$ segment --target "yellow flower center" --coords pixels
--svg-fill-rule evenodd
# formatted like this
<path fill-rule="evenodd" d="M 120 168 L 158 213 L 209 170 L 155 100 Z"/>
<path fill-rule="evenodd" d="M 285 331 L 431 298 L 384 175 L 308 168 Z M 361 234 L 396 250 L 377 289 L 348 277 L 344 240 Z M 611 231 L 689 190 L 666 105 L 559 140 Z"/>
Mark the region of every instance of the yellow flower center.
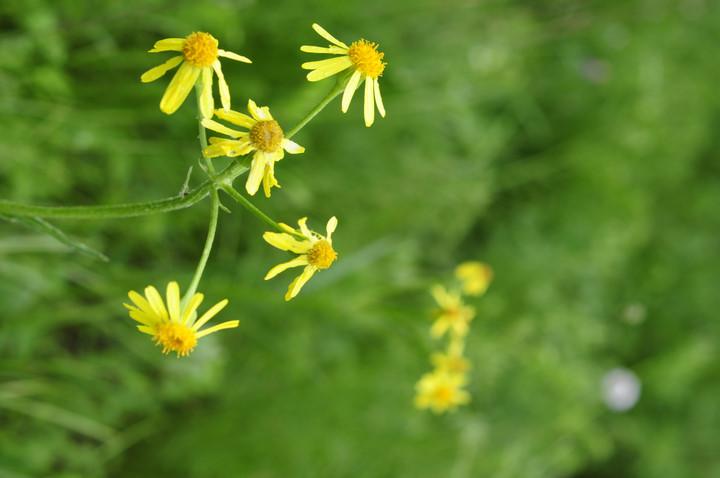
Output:
<path fill-rule="evenodd" d="M 369 42 L 366 40 L 362 39 L 352 43 L 349 48 L 348 55 L 351 61 L 360 72 L 372 78 L 377 78 L 382 75 L 386 65 L 382 60 L 385 54 L 377 50 L 378 44 Z"/>
<path fill-rule="evenodd" d="M 317 242 L 307 253 L 309 263 L 319 269 L 328 269 L 337 258 L 337 254 L 328 241 L 323 239 Z"/>
<path fill-rule="evenodd" d="M 273 120 L 268 121 L 258 121 L 250 130 L 249 135 L 252 145 L 258 150 L 266 152 L 276 152 L 281 146 L 283 138 L 283 131 L 277 122 Z"/>
<path fill-rule="evenodd" d="M 183 54 L 185 61 L 196 67 L 207 67 L 211 66 L 218 56 L 218 40 L 208 33 L 200 32 L 195 32 L 186 37 L 183 47 Z"/>
<path fill-rule="evenodd" d="M 156 326 L 155 335 L 154 339 L 155 343 L 163 347 L 162 353 L 167 354 L 171 352 L 176 352 L 178 356 L 187 356 L 193 350 L 197 343 L 196 333 L 188 326 L 174 322 L 165 322 Z"/>
<path fill-rule="evenodd" d="M 447 386 L 438 386 L 433 393 L 433 400 L 437 406 L 448 406 L 452 404 L 454 400 L 454 391 L 451 387 Z"/>

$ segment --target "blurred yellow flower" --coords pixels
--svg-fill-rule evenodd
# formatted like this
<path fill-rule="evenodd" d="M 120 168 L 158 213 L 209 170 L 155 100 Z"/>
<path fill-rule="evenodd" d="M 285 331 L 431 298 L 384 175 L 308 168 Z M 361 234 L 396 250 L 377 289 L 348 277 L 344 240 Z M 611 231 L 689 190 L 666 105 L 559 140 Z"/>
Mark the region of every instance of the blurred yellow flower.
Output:
<path fill-rule="evenodd" d="M 476 261 L 468 261 L 458 265 L 455 270 L 455 276 L 461 282 L 463 291 L 466 295 L 479 296 L 485 293 L 493 277 L 493 271 L 487 264 Z"/>
<path fill-rule="evenodd" d="M 463 336 L 467 333 L 469 322 L 475 317 L 475 311 L 473 307 L 465 305 L 459 293 L 450 293 L 446 288 L 441 285 L 436 285 L 431 288 L 431 293 L 439 307 L 434 312 L 434 322 L 431 328 L 431 335 L 435 337 L 442 337 L 449 329 L 454 334 L 458 336 Z"/>
<path fill-rule="evenodd" d="M 168 284 L 166 293 L 167 307 L 156 288 L 152 286 L 145 287 L 145 297 L 134 291 L 130 291 L 128 295 L 133 304 L 123 304 L 129 311 L 130 317 L 141 324 L 137 326 L 139 331 L 152 336 L 155 343 L 162 347 L 162 353 L 176 352 L 178 357 L 189 355 L 196 345 L 199 339 L 220 330 L 234 328 L 240 324 L 238 320 L 227 321 L 202 330 L 199 329 L 204 325 L 227 305 L 228 299 L 223 300 L 212 307 L 198 319 L 196 311 L 205 297 L 200 293 L 194 294 L 184 307 L 181 306 L 180 291 L 178 283 L 173 281 Z"/>
<path fill-rule="evenodd" d="M 238 131 L 211 119 L 202 119 L 202 125 L 207 129 L 230 136 L 232 139 L 213 137 L 209 140 L 211 144 L 204 151 L 204 155 L 209 158 L 221 156 L 235 157 L 247 154 L 251 151 L 255 151 L 246 183 L 246 190 L 251 196 L 256 193 L 261 183 L 266 197 L 270 197 L 272 186 L 280 187 L 274 175 L 274 163 L 283 159 L 285 150 L 291 154 L 299 154 L 305 151 L 303 147 L 284 137 L 284 133 L 279 124 L 272 116 L 267 106 L 258 107 L 253 100 L 248 100 L 248 111 L 251 116 L 233 110 L 227 111 L 219 109 L 214 112 L 216 116 L 229 122 L 247 129 L 249 131 Z"/>
<path fill-rule="evenodd" d="M 459 353 L 450 351 L 446 353 L 436 353 L 432 355 L 431 360 L 436 369 L 436 370 L 451 374 L 463 375 L 469 371 L 470 367 L 470 362 Z"/>
<path fill-rule="evenodd" d="M 470 396 L 468 392 L 462 389 L 465 383 L 465 379 L 462 375 L 454 374 L 450 374 L 444 371 L 435 371 L 423 375 L 416 385 L 416 391 L 415 404 L 417 408 L 424 409 L 430 408 L 434 413 L 442 413 L 456 408 L 460 405 L 467 404 L 470 400 Z"/>
<path fill-rule="evenodd" d="M 149 52 L 155 53 L 169 51 L 181 52 L 181 55 L 174 56 L 162 64 L 147 71 L 140 77 L 143 83 L 155 81 L 173 68 L 180 66 L 165 91 L 160 103 L 160 110 L 167 114 L 173 114 L 183 103 L 198 79 L 201 83 L 200 106 L 203 117 L 210 118 L 214 109 L 214 101 L 212 93 L 213 72 L 217 75 L 218 79 L 221 102 L 224 109 L 229 110 L 231 106 L 230 92 L 221 68 L 220 57 L 247 63 L 251 63 L 250 59 L 232 52 L 218 49 L 218 40 L 208 33 L 200 32 L 193 32 L 185 38 L 168 38 L 159 40 Z"/>
<path fill-rule="evenodd" d="M 285 224 L 280 224 L 287 232 L 283 233 L 271 232 L 265 232 L 263 236 L 264 240 L 276 248 L 298 254 L 296 258 L 273 267 L 265 276 L 265 281 L 290 268 L 304 266 L 304 271 L 291 282 L 284 299 L 288 301 L 296 296 L 304 285 L 317 271 L 329 268 L 337 258 L 337 254 L 332 245 L 332 235 L 337 226 L 337 218 L 333 216 L 326 224 L 326 237 L 308 229 L 306 224 L 307 218 L 302 218 L 298 221 L 299 231 Z"/>
<path fill-rule="evenodd" d="M 378 45 L 363 39 L 358 40 L 348 45 L 337 39 L 316 23 L 311 26 L 320 36 L 332 44 L 325 47 L 302 45 L 300 51 L 312 53 L 339 55 L 335 57 L 317 61 L 303 63 L 301 68 L 312 70 L 307 76 L 308 81 L 318 81 L 339 73 L 347 69 L 354 69 L 345 87 L 342 98 L 341 108 L 343 113 L 347 112 L 354 93 L 362 81 L 365 81 L 364 92 L 364 118 L 365 124 L 368 128 L 374 123 L 375 105 L 381 116 L 385 117 L 385 110 L 382 99 L 378 79 L 383 74 L 386 64 L 383 60 L 384 54 L 378 50 Z"/>

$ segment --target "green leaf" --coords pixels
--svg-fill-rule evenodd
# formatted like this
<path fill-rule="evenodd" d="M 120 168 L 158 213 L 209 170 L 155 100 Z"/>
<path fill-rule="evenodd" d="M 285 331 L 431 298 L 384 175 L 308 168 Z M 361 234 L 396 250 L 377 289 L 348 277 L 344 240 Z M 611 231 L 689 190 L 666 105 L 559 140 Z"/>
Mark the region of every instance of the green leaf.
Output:
<path fill-rule="evenodd" d="M 0 215 L 0 218 L 12 223 L 21 224 L 31 229 L 45 233 L 64 245 L 70 248 L 74 251 L 92 258 L 105 262 L 109 262 L 109 258 L 104 254 L 80 241 L 70 237 L 61 230 L 43 219 L 36 217 L 12 217 Z"/>

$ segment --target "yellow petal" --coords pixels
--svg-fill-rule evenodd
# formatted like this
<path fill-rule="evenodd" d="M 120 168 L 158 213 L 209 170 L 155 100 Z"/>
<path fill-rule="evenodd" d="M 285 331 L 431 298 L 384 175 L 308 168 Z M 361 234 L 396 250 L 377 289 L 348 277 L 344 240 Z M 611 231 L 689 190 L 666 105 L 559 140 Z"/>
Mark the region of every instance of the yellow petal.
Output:
<path fill-rule="evenodd" d="M 249 116 L 239 112 L 232 110 L 223 110 L 219 109 L 215 111 L 215 115 L 221 119 L 228 121 L 236 125 L 244 127 L 249 129 L 253 127 L 256 123 L 258 122 Z"/>
<path fill-rule="evenodd" d="M 265 155 L 260 151 L 256 151 L 256 152 L 251 163 L 250 170 L 246 184 L 246 190 L 252 197 L 257 191 L 261 183 L 266 163 Z"/>
<path fill-rule="evenodd" d="M 338 73 L 352 66 L 352 63 L 349 58 L 345 57 L 340 57 L 339 60 L 343 60 L 313 71 L 308 74 L 306 78 L 310 81 L 319 81 L 333 75 Z"/>
<path fill-rule="evenodd" d="M 267 198 L 271 197 L 271 188 L 276 187 L 281 188 L 274 174 L 274 161 L 269 161 L 266 165 L 265 171 L 263 177 L 263 187 L 264 193 Z"/>
<path fill-rule="evenodd" d="M 314 236 L 311 232 L 306 223 L 307 223 L 307 217 L 303 217 L 298 220 L 298 224 L 301 232 L 304 236 L 310 239 L 310 238 L 314 238 Z"/>
<path fill-rule="evenodd" d="M 335 46 L 324 47 L 312 46 L 308 45 L 304 45 L 300 47 L 301 51 L 310 53 L 333 54 L 346 54 L 348 49 Z"/>
<path fill-rule="evenodd" d="M 203 154 L 208 158 L 220 157 L 221 156 L 233 157 L 245 155 L 251 151 L 253 147 L 249 141 L 245 140 L 223 140 L 225 141 L 215 142 L 203 150 Z"/>
<path fill-rule="evenodd" d="M 271 114 L 268 106 L 265 106 L 261 108 L 260 109 L 267 121 L 268 120 L 273 120 L 273 118 Z"/>
<path fill-rule="evenodd" d="M 177 51 L 182 51 L 184 46 L 185 38 L 166 38 L 156 42 L 153 47 L 149 52 Z"/>
<path fill-rule="evenodd" d="M 299 254 L 305 254 L 313 245 L 308 241 L 301 241 L 286 233 L 268 232 L 263 233 L 263 239 L 271 245 L 281 250 L 293 252 Z"/>
<path fill-rule="evenodd" d="M 214 100 L 212 92 L 213 76 L 213 69 L 209 67 L 202 68 L 200 99 L 200 107 L 203 118 L 210 118 L 213 116 L 214 106 Z"/>
<path fill-rule="evenodd" d="M 291 154 L 299 154 L 304 152 L 305 148 L 290 140 L 285 137 L 282 141 L 282 146 L 284 150 Z"/>
<path fill-rule="evenodd" d="M 129 312 L 129 316 L 134 320 L 144 325 L 151 325 L 157 322 L 156 318 L 153 316 L 138 310 L 134 310 Z"/>
<path fill-rule="evenodd" d="M 231 99 L 228 85 L 223 74 L 221 64 L 219 60 L 216 60 L 212 66 L 218 78 L 218 84 L 221 101 L 224 110 L 230 110 L 231 106 Z"/>
<path fill-rule="evenodd" d="M 333 36 L 317 23 L 313 23 L 312 28 L 323 38 L 341 48 L 348 49 L 348 46 Z"/>
<path fill-rule="evenodd" d="M 233 52 L 227 51 L 220 49 L 219 48 L 218 53 L 219 56 L 238 61 L 246 63 L 253 63 L 250 59 L 246 57 Z"/>
<path fill-rule="evenodd" d="M 432 296 L 440 307 L 445 309 L 455 307 L 457 302 L 453 296 L 441 285 L 435 284 L 437 285 L 432 286 L 431 291 Z"/>
<path fill-rule="evenodd" d="M 269 110 L 267 107 L 259 108 L 255 102 L 251 98 L 248 101 L 248 110 L 254 119 L 258 121 L 265 121 L 272 120 L 272 116 L 269 115 Z"/>
<path fill-rule="evenodd" d="M 314 266 L 307 265 L 301 274 L 295 278 L 289 286 L 285 296 L 285 300 L 288 301 L 295 297 L 299 293 L 302 288 L 312 276 L 313 276 L 317 269 Z"/>
<path fill-rule="evenodd" d="M 243 132 L 232 129 L 222 124 L 211 119 L 204 118 L 201 122 L 202 126 L 213 131 L 224 134 L 233 138 L 238 138 L 246 136 L 248 132 Z"/>
<path fill-rule="evenodd" d="M 277 265 L 271 268 L 263 279 L 267 280 L 271 279 L 279 274 L 290 268 L 308 265 L 308 260 L 306 255 L 302 255 L 295 258 L 291 260 Z"/>
<path fill-rule="evenodd" d="M 145 295 L 152 309 L 158 317 L 162 320 L 168 320 L 168 314 L 162 299 L 156 288 L 152 286 L 148 286 L 145 290 Z"/>
<path fill-rule="evenodd" d="M 347 55 L 343 55 L 345 56 L 328 58 L 320 60 L 302 63 L 301 68 L 310 70 L 325 69 L 341 64 L 347 66 L 353 65 L 351 61 Z"/>
<path fill-rule="evenodd" d="M 487 264 L 476 261 L 467 261 L 458 265 L 455 270 L 455 277 L 462 283 L 463 291 L 466 295 L 478 296 L 485 293 L 493 277 L 493 271 Z"/>
<path fill-rule="evenodd" d="M 191 66 L 187 62 L 183 62 L 168 86 L 160 102 L 160 109 L 167 114 L 173 114 L 182 104 L 195 84 L 202 69 Z"/>
<path fill-rule="evenodd" d="M 365 81 L 364 108 L 364 119 L 366 127 L 370 127 L 374 121 L 374 94 L 373 81 L 371 77 L 366 77 Z"/>
<path fill-rule="evenodd" d="M 374 93 L 376 105 L 380 115 L 384 118 L 386 114 L 383 102 L 380 91 L 379 83 L 379 79 L 375 78 L 373 81 L 374 85 Z"/>
<path fill-rule="evenodd" d="M 341 109 L 344 114 L 348 109 L 354 94 L 359 84 L 362 75 L 358 69 L 352 75 L 345 88 L 342 99 Z"/>
<path fill-rule="evenodd" d="M 180 292 L 178 283 L 174 281 L 167 284 L 166 298 L 169 315 L 171 320 L 176 322 L 180 322 Z"/>
<path fill-rule="evenodd" d="M 442 337 L 448 328 L 449 324 L 446 320 L 436 320 L 432 325 L 430 333 L 433 338 L 437 338 Z"/>
<path fill-rule="evenodd" d="M 198 330 L 206 323 L 221 311 L 229 302 L 226 298 L 216 304 L 207 311 L 193 324 L 191 328 L 196 331 Z"/>
<path fill-rule="evenodd" d="M 147 312 L 152 312 L 153 310 L 146 298 L 134 291 L 129 291 L 128 296 L 133 303 L 142 311 Z"/>
<path fill-rule="evenodd" d="M 296 234 L 299 232 L 298 231 L 286 224 L 281 222 L 277 224 L 285 231 L 292 234 Z"/>
<path fill-rule="evenodd" d="M 204 295 L 201 293 L 196 293 L 190 300 L 183 311 L 181 319 L 181 323 L 186 324 L 190 321 L 193 315 L 204 299 Z"/>
<path fill-rule="evenodd" d="M 158 66 L 154 67 L 142 74 L 141 78 L 141 82 L 145 83 L 154 81 L 161 77 L 168 71 L 174 68 L 184 61 L 182 56 L 177 56 L 171 58 L 165 62 Z"/>
<path fill-rule="evenodd" d="M 196 337 L 199 339 L 206 336 L 221 330 L 239 327 L 239 320 L 233 320 L 231 321 L 227 321 L 201 331 L 197 333 Z"/>
<path fill-rule="evenodd" d="M 331 238 L 333 234 L 337 227 L 338 222 L 337 218 L 334 216 L 328 220 L 326 227 L 326 238 L 330 243 L 332 242 Z"/>
<path fill-rule="evenodd" d="M 155 332 L 153 328 L 149 326 L 139 325 L 141 326 L 137 326 L 137 329 L 141 332 L 150 335 L 155 335 Z"/>

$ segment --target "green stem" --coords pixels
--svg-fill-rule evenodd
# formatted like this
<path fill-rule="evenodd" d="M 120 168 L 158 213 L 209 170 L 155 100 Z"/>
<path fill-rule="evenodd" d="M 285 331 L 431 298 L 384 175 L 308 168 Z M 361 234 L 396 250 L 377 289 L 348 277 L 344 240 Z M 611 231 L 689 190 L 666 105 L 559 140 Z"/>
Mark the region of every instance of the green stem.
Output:
<path fill-rule="evenodd" d="M 211 161 L 204 157 L 208 172 L 215 179 L 206 181 L 196 188 L 183 195 L 152 201 L 111 205 L 89 206 L 40 206 L 0 200 L 0 214 L 18 217 L 54 218 L 77 219 L 111 219 L 137 217 L 173 211 L 187 208 L 204 199 L 214 188 L 214 183 L 229 185 L 236 178 L 249 169 L 238 162 L 233 163 L 216 175 Z M 294 127 L 286 133 L 285 137 L 289 139 L 298 132 L 333 100 L 337 96 L 342 92 L 346 84 L 346 79 L 340 78 L 335 87 Z M 198 129 L 200 143 L 207 145 L 205 128 L 199 123 Z"/>
<path fill-rule="evenodd" d="M 219 200 L 216 188 L 212 189 L 210 193 L 211 197 L 211 216 L 209 224 L 208 231 L 203 251 L 192 280 L 188 289 L 183 298 L 183 302 L 189 301 L 196 291 L 205 269 L 210 253 L 212 249 L 216 232 L 219 213 Z"/>
<path fill-rule="evenodd" d="M 199 81 L 196 85 L 196 92 L 198 116 L 198 138 L 200 145 L 201 153 L 212 182 L 210 191 L 211 201 L 211 216 L 204 248 L 191 283 L 183 298 L 183 308 L 195 293 L 202 277 L 214 243 L 218 220 L 220 203 L 217 188 L 218 181 L 215 177 L 215 170 L 210 159 L 204 156 L 203 152 L 208 145 L 206 132 L 202 122 L 202 111 L 200 106 L 201 84 Z"/>
<path fill-rule="evenodd" d="M 222 189 L 237 202 L 239 203 L 259 219 L 280 232 L 287 232 L 276 222 L 264 213 L 253 204 L 244 196 L 230 185 L 221 185 Z"/>
<path fill-rule="evenodd" d="M 318 114 L 336 97 L 343 91 L 347 82 L 339 79 L 334 88 L 294 127 L 285 134 L 285 138 L 291 138 L 297 133 L 310 121 Z"/>
<path fill-rule="evenodd" d="M 182 196 L 178 196 L 152 201 L 112 205 L 90 206 L 40 206 L 0 200 L 0 214 L 19 217 L 61 218 L 70 219 L 107 219 L 135 217 L 173 211 L 189 207 L 205 198 L 213 188 L 213 180 L 208 180 Z M 248 167 L 238 162 L 234 162 L 214 177 L 215 181 L 228 184 L 247 171 Z"/>

